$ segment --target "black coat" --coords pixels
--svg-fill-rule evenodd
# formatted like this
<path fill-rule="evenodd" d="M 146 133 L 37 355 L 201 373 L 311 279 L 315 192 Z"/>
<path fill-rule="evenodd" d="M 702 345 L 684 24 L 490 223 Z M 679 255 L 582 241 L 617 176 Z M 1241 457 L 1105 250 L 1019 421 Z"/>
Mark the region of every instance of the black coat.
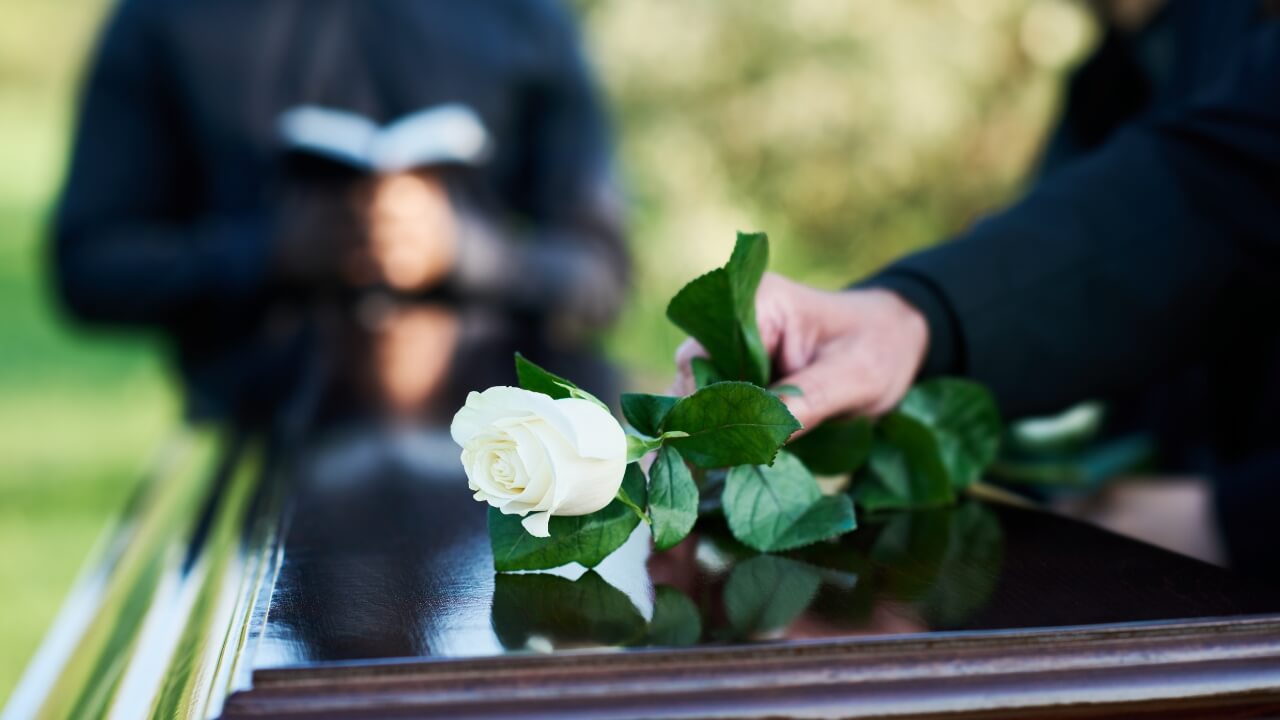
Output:
<path fill-rule="evenodd" d="M 1183 399 L 1206 396 L 1221 423 L 1249 414 L 1232 433 L 1251 433 L 1253 445 L 1277 442 L 1280 405 L 1257 402 L 1262 395 L 1280 399 L 1280 368 L 1274 312 L 1280 309 L 1280 22 L 1265 18 L 1256 2 L 1240 0 L 1172 0 L 1159 17 L 1137 37 L 1110 36 L 1073 80 L 1062 122 L 1048 149 L 1043 175 L 1020 201 L 983 221 L 953 241 L 899 261 L 867 283 L 896 289 L 926 312 L 933 337 L 924 368 L 927 374 L 966 374 L 990 386 L 1010 417 L 1057 411 L 1082 400 L 1128 398 L 1141 389 L 1176 386 Z"/>
<path fill-rule="evenodd" d="M 968 375 L 989 385 L 1008 416 L 1047 413 L 1090 398 L 1108 401 L 1115 431 L 1143 430 L 1156 437 L 1162 469 L 1208 473 L 1216 482 L 1216 504 L 1233 563 L 1241 569 L 1275 573 L 1272 511 L 1280 501 L 1280 306 L 1280 23 L 1253 0 L 1172 0 L 1152 25 L 1136 36 L 1109 35 L 1096 55 L 1073 78 L 1061 126 L 1048 147 L 1043 175 L 1023 199 L 946 244 L 898 262 L 865 283 L 896 290 L 926 314 L 932 335 L 923 373 Z"/>

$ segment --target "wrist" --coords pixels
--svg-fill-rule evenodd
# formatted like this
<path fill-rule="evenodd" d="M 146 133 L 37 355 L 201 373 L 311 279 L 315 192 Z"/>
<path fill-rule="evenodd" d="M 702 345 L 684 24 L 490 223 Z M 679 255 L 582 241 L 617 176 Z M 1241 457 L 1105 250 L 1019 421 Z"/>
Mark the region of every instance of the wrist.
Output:
<path fill-rule="evenodd" d="M 919 375 L 926 359 L 929 347 L 930 330 L 928 320 L 924 314 L 906 298 L 894 290 L 874 288 L 864 291 L 875 296 L 878 302 L 883 303 L 887 309 L 886 313 L 892 328 L 899 338 L 901 350 L 908 360 L 912 378 Z"/>
<path fill-rule="evenodd" d="M 897 301 L 908 307 L 923 320 L 925 327 L 922 354 L 916 373 L 923 377 L 960 374 L 964 372 L 962 337 L 953 311 L 946 298 L 929 279 L 911 272 L 890 269 L 858 284 L 855 288 L 864 291 L 879 290 L 894 296 Z"/>

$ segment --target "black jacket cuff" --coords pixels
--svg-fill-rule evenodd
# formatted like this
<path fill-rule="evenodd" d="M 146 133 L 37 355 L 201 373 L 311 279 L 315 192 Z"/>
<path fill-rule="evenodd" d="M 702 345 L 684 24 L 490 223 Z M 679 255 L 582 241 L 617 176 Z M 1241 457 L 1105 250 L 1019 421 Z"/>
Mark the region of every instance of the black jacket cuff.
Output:
<path fill-rule="evenodd" d="M 962 341 L 954 311 L 939 288 L 927 277 L 899 267 L 890 267 L 855 285 L 857 289 L 882 289 L 895 293 L 923 315 L 928 326 L 929 338 L 927 350 L 918 375 L 923 378 L 944 375 L 954 375 L 963 373 L 964 369 Z"/>

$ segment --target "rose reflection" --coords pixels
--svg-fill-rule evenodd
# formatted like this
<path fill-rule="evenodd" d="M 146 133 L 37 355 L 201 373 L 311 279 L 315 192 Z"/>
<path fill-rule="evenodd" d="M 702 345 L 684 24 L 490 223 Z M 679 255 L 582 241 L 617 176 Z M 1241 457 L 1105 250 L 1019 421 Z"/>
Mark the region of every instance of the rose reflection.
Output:
<path fill-rule="evenodd" d="M 500 641 L 507 649 L 664 646 L 908 633 L 960 629 L 985 606 L 995 588 L 1003 558 L 1003 536 L 997 516 L 978 502 L 968 502 L 952 508 L 890 514 L 863 521 L 863 528 L 835 543 L 825 543 L 782 555 L 759 555 L 744 547 L 713 523 L 669 552 L 652 555 L 648 572 L 654 587 L 654 612 L 647 623 L 628 597 L 591 571 L 576 580 L 546 574 L 496 575 L 492 623 Z"/>

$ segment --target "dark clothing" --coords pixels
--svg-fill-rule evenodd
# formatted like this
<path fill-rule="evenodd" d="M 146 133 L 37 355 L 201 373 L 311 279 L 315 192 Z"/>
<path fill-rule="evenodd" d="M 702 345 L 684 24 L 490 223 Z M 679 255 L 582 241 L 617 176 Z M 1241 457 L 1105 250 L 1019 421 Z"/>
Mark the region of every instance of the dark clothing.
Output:
<path fill-rule="evenodd" d="M 1239 0 L 1172 0 L 1153 24 L 1133 37 L 1111 33 L 1072 81 L 1061 126 L 1047 149 L 1043 176 L 1019 203 L 977 225 L 955 241 L 898 262 L 867 282 L 898 291 L 926 314 L 932 335 L 925 374 L 965 374 L 990 386 L 1008 416 L 1053 412 L 1084 399 L 1105 399 L 1120 420 L 1155 436 L 1162 470 L 1206 472 L 1216 480 L 1216 503 L 1234 567 L 1273 574 L 1271 514 L 1280 493 L 1280 338 L 1272 320 L 1280 311 L 1280 21 L 1264 17 L 1261 4 Z"/>
<path fill-rule="evenodd" d="M 277 119 L 283 110 L 305 103 L 358 112 L 382 124 L 429 106 L 459 101 L 477 111 L 497 148 L 489 164 L 463 173 L 462 192 L 489 222 L 476 234 L 489 249 L 478 253 L 463 236 L 458 271 L 445 291 L 502 306 L 542 323 L 587 304 L 616 306 L 627 269 L 616 202 L 610 179 L 610 150 L 604 118 L 570 16 L 552 0 L 125 0 L 108 27 L 89 73 L 69 177 L 56 217 L 55 256 L 59 287 L 70 308 L 85 320 L 160 328 L 173 336 L 196 413 L 219 413 L 292 372 L 298 338 L 276 338 L 271 309 L 279 306 L 271 259 L 282 197 L 292 190 L 277 135 Z M 606 293 L 583 299 L 583 287 Z"/>
<path fill-rule="evenodd" d="M 1056 411 L 1082 399 L 1113 397 L 1156 382 L 1191 365 L 1235 364 L 1234 382 L 1247 370 L 1250 382 L 1272 384 L 1280 369 L 1271 348 L 1269 310 L 1280 303 L 1276 289 L 1280 258 L 1280 22 L 1263 20 L 1254 2 L 1173 0 L 1146 35 L 1160 39 L 1153 50 L 1141 37 L 1128 40 L 1128 55 L 1113 36 L 1101 46 L 1111 65 L 1086 65 L 1071 92 L 1062 129 L 1050 147 L 1047 173 L 1020 202 L 982 222 L 955 241 L 897 262 L 869 282 L 898 290 L 927 313 L 932 339 L 926 363 L 927 373 L 966 374 L 990 386 L 1009 416 Z M 1142 108 L 1111 104 L 1117 95 L 1148 99 Z M 1096 84 L 1118 80 L 1130 87 L 1099 92 Z M 1280 410 L 1272 406 L 1268 436 Z"/>

